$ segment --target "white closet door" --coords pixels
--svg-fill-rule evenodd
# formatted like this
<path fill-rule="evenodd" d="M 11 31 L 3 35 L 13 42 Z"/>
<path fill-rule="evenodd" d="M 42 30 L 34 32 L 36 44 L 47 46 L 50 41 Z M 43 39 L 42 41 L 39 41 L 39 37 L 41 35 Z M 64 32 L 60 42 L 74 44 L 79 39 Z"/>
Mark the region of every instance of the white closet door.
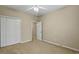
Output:
<path fill-rule="evenodd" d="M 2 47 L 7 45 L 7 41 L 6 43 L 7 40 L 7 38 L 6 34 L 7 36 L 6 31 L 6 17 L 4 16 L 2 16 L 0 17 L 1 21 L 1 47 Z"/>
<path fill-rule="evenodd" d="M 0 16 L 1 23 L 0 21 L 1 25 L 1 47 L 2 47 L 15 44 L 20 42 L 21 36 L 21 27 L 20 23 L 21 25 L 21 20 L 17 18 L 13 17 L 5 16 Z"/>
<path fill-rule="evenodd" d="M 7 30 L 7 45 L 11 45 L 14 44 L 19 43 L 21 38 L 21 35 L 20 30 L 21 32 L 20 24 L 20 20 L 19 20 L 15 18 L 10 17 L 12 18 L 8 17 L 7 17 L 7 26 L 6 24 Z"/>

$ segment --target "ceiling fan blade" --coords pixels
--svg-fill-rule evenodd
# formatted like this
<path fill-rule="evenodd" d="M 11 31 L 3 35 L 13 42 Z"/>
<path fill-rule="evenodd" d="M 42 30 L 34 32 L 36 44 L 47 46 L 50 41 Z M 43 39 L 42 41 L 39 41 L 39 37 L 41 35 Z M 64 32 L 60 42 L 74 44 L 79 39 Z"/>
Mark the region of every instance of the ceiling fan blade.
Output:
<path fill-rule="evenodd" d="M 42 7 L 38 7 L 38 8 L 48 10 L 46 8 Z"/>
<path fill-rule="evenodd" d="M 27 11 L 28 11 L 34 8 L 35 7 L 30 7 L 32 8 L 28 8 Z"/>

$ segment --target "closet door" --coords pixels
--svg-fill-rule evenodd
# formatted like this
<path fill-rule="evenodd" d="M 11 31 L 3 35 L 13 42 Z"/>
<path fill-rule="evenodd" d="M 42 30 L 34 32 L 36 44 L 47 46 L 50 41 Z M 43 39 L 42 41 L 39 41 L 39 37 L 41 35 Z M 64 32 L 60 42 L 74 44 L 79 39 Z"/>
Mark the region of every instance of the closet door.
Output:
<path fill-rule="evenodd" d="M 21 22 L 20 19 L 19 19 L 15 17 L 5 16 L 0 16 L 0 22 L 1 26 L 0 24 L 1 28 L 1 32 L 0 30 L 1 34 L 0 45 L 0 47 L 5 47 L 6 46 L 15 44 L 20 42 L 21 36 L 21 24 L 20 26 Z"/>
<path fill-rule="evenodd" d="M 21 36 L 20 30 L 21 32 L 20 28 L 21 30 L 20 25 L 20 20 L 16 18 L 11 17 L 7 17 L 7 21 L 6 28 L 7 26 L 6 30 L 7 29 L 6 33 L 7 31 L 7 45 L 10 45 L 15 44 L 20 42 Z"/>
<path fill-rule="evenodd" d="M 1 47 L 3 47 L 7 45 L 7 41 L 6 43 L 7 40 L 7 38 L 6 34 L 7 36 L 6 31 L 6 21 L 7 21 L 5 16 L 0 16 L 0 19 L 1 23 L 0 21 L 1 25 Z"/>

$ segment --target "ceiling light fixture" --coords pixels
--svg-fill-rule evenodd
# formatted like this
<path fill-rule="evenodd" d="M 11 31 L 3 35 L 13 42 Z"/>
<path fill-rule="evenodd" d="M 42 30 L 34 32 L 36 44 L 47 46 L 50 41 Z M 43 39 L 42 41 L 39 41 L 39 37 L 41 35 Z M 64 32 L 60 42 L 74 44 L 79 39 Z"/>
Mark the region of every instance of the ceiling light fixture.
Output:
<path fill-rule="evenodd" d="M 34 7 L 34 11 L 37 12 L 39 12 L 39 8 L 38 7 Z"/>

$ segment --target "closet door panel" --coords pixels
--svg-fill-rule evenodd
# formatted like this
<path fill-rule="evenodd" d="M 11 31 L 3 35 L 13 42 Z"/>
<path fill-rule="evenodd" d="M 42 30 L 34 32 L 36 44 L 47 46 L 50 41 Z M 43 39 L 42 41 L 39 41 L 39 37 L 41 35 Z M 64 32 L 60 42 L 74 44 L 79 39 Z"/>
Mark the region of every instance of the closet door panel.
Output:
<path fill-rule="evenodd" d="M 20 42 L 21 40 L 21 20 L 16 18 L 15 17 L 14 24 L 15 22 L 14 27 L 15 25 L 14 29 L 15 33 L 14 34 L 15 40 L 13 40 L 17 42 L 16 43 Z"/>
<path fill-rule="evenodd" d="M 17 20 L 16 20 L 13 18 L 8 18 L 7 21 L 7 45 L 10 45 L 15 44 L 20 42 L 20 37 L 19 39 L 20 33 L 19 34 L 20 31 L 20 24 L 18 23 L 17 25 Z M 19 24 L 19 25 L 18 26 L 18 24 Z M 18 31 L 19 31 L 19 32 L 18 33 Z"/>
<path fill-rule="evenodd" d="M 21 24 L 20 26 L 21 22 L 20 19 L 16 18 L 17 17 L 4 16 L 0 16 L 0 29 L 1 27 L 0 34 L 1 37 L 0 42 L 0 47 L 5 47 L 6 46 L 15 44 L 20 42 L 21 36 Z"/>
<path fill-rule="evenodd" d="M 20 21 L 19 19 L 16 23 L 15 21 L 15 30 L 14 28 L 15 32 L 14 35 L 16 39 L 15 38 L 16 43 L 20 42 L 21 38 L 21 28 Z"/>
<path fill-rule="evenodd" d="M 5 41 L 7 41 L 7 37 L 6 34 L 7 36 L 6 31 L 6 17 L 2 16 L 1 19 L 1 47 L 2 47 L 6 46 L 7 42 Z"/>
<path fill-rule="evenodd" d="M 6 24 L 7 30 L 7 45 L 12 45 L 15 38 L 14 35 L 14 24 L 12 23 L 15 23 L 11 20 L 13 19 L 7 18 L 7 26 Z"/>

